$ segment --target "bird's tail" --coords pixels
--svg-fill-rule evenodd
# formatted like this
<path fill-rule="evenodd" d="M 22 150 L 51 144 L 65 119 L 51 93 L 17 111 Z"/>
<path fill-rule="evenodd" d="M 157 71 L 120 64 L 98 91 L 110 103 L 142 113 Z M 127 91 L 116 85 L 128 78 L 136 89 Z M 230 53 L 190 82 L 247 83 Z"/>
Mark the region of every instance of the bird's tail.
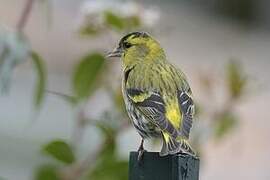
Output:
<path fill-rule="evenodd" d="M 183 152 L 190 155 L 195 156 L 196 154 L 194 150 L 192 149 L 187 140 L 183 139 L 176 139 L 170 136 L 166 133 L 162 133 L 163 137 L 163 144 L 162 148 L 160 152 L 160 156 L 165 156 L 169 154 L 176 154 L 182 152 Z"/>

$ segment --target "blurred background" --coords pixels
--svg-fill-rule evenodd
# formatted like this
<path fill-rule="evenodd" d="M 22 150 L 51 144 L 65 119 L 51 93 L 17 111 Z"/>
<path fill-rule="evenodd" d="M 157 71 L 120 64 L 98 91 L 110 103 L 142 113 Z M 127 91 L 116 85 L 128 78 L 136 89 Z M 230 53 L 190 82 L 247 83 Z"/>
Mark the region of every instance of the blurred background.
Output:
<path fill-rule="evenodd" d="M 111 180 L 128 180 L 128 162 L 129 152 L 137 150 L 141 139 L 135 131 L 126 115 L 121 94 L 121 61 L 116 59 L 107 60 L 104 55 L 116 46 L 120 38 L 128 32 L 136 30 L 146 31 L 159 40 L 165 50 L 170 61 L 185 72 L 192 87 L 196 103 L 196 117 L 191 133 L 191 144 L 198 152 L 201 159 L 200 179 L 205 180 L 227 179 L 266 180 L 270 179 L 270 143 L 270 114 L 268 110 L 270 99 L 269 87 L 270 81 L 270 2 L 266 0 L 148 0 L 142 1 L 112 0 L 0 0 L 0 180 L 24 180 L 35 179 L 40 180 L 71 179 Z M 149 151 L 160 151 L 160 141 L 148 141 L 145 148 Z"/>

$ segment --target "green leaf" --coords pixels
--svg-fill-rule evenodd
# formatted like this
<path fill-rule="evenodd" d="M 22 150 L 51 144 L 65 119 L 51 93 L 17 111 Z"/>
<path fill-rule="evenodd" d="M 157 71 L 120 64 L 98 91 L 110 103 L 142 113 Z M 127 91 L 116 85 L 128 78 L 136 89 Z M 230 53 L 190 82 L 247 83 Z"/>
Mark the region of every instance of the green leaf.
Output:
<path fill-rule="evenodd" d="M 241 64 L 237 61 L 233 59 L 229 62 L 229 63 L 227 67 L 227 81 L 230 94 L 232 98 L 232 99 L 236 99 L 242 96 L 247 84 L 247 78 L 243 71 L 241 67 L 242 67 Z"/>
<path fill-rule="evenodd" d="M 46 70 L 43 59 L 35 52 L 32 52 L 31 54 L 33 65 L 36 71 L 37 78 L 36 81 L 34 97 L 34 103 L 37 108 L 41 108 L 40 107 L 44 98 L 46 85 Z"/>
<path fill-rule="evenodd" d="M 67 164 L 70 164 L 74 162 L 75 160 L 75 156 L 72 150 L 72 149 L 69 144 L 61 140 L 55 140 L 45 145 L 45 147 L 43 149 L 44 152 L 56 159 Z"/>
<path fill-rule="evenodd" d="M 218 115 L 217 116 L 215 122 L 215 136 L 218 140 L 219 139 L 223 137 L 231 131 L 236 125 L 238 121 L 236 115 L 231 112 L 225 112 Z"/>
<path fill-rule="evenodd" d="M 107 25 L 119 30 L 122 30 L 124 28 L 125 24 L 124 19 L 123 19 L 119 16 L 109 11 L 107 11 L 104 13 L 105 17 L 105 21 Z"/>
<path fill-rule="evenodd" d="M 79 34 L 81 35 L 90 36 L 94 36 L 99 34 L 102 30 L 101 28 L 95 27 L 91 24 L 87 24 L 82 26 L 79 28 Z"/>
<path fill-rule="evenodd" d="M 51 165 L 44 165 L 40 167 L 39 167 L 35 173 L 34 179 L 37 180 L 60 180 L 57 170 L 57 168 L 55 166 Z"/>
<path fill-rule="evenodd" d="M 74 90 L 76 96 L 80 99 L 88 98 L 90 95 L 94 87 L 96 81 L 103 68 L 104 62 L 105 60 L 104 56 L 98 53 L 93 53 L 82 58 L 75 68 L 75 70 L 73 76 L 73 92 Z"/>

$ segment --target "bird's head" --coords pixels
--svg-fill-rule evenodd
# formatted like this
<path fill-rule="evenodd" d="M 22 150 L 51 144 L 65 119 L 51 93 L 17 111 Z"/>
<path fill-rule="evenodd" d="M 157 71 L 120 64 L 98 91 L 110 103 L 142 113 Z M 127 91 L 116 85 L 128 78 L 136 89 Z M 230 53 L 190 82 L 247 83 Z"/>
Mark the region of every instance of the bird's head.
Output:
<path fill-rule="evenodd" d="M 121 57 L 123 64 L 125 68 L 129 68 L 141 62 L 151 62 L 165 59 L 165 55 L 163 50 L 158 42 L 154 39 L 147 33 L 143 32 L 133 32 L 126 35 L 122 38 L 121 39 L 117 47 L 113 51 L 108 54 L 108 57 Z"/>

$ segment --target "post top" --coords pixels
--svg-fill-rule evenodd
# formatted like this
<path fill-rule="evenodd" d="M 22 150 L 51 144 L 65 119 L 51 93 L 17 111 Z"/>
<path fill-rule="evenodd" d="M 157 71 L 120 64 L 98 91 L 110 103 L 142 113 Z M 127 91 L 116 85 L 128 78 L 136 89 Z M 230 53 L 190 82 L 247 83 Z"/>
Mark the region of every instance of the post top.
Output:
<path fill-rule="evenodd" d="M 129 180 L 199 180 L 199 157 L 195 157 L 188 154 L 181 153 L 173 155 L 169 155 L 161 157 L 158 152 L 145 152 L 140 162 L 138 160 L 138 152 L 130 152 L 129 171 Z"/>
<path fill-rule="evenodd" d="M 144 152 L 144 156 L 150 156 L 160 158 L 164 158 L 168 157 L 167 158 L 175 157 L 188 158 L 186 157 L 193 158 L 198 160 L 200 159 L 199 156 L 193 156 L 186 153 L 179 153 L 171 155 L 164 156 L 160 156 L 159 153 L 160 152 Z M 130 156 L 136 155 L 139 153 L 136 151 L 131 151 L 130 154 Z"/>

